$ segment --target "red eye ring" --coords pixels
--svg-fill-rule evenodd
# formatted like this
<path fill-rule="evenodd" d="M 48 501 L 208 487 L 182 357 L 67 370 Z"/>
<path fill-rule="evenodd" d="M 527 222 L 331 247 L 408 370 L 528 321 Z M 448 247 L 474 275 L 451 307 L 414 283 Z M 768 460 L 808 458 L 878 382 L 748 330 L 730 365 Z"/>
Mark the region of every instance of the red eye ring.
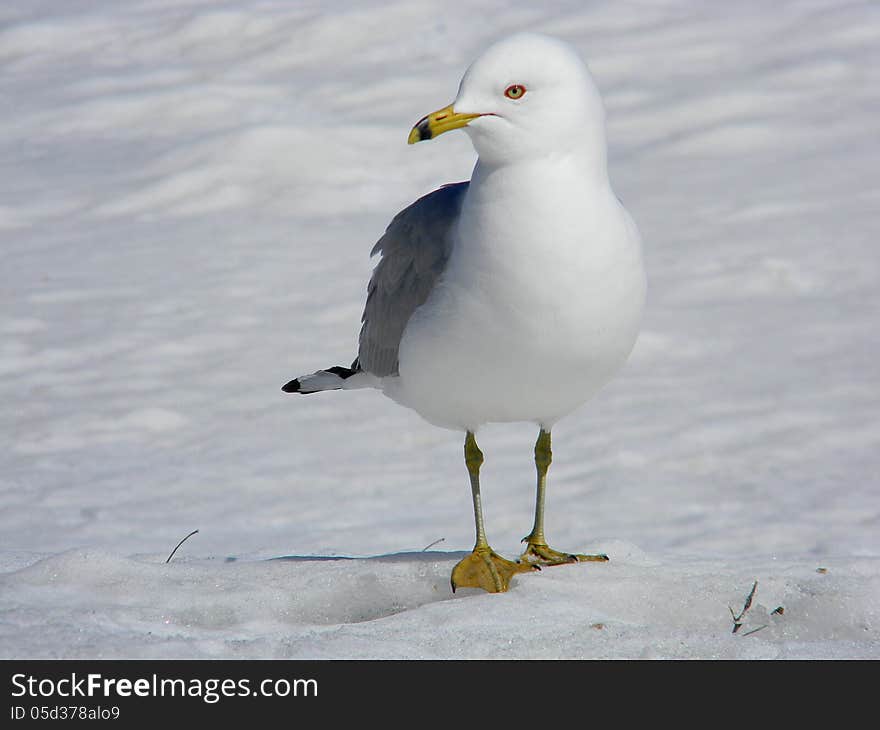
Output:
<path fill-rule="evenodd" d="M 523 97 L 526 92 L 526 88 L 522 85 L 518 84 L 514 84 L 509 86 L 505 89 L 504 94 L 508 99 L 517 100 Z"/>

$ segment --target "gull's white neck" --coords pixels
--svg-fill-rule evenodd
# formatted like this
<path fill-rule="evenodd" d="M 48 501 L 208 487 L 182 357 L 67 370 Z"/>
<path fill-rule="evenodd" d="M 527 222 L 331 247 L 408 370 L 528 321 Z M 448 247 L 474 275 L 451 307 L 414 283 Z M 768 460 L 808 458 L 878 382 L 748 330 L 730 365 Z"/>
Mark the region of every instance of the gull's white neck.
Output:
<path fill-rule="evenodd" d="M 578 154 L 561 155 L 554 160 L 522 160 L 502 165 L 493 165 L 478 161 L 463 205 L 457 231 L 457 242 L 449 265 L 461 282 L 467 282 L 471 291 L 483 291 L 487 297 L 497 292 L 485 284 L 489 281 L 504 281 L 508 285 L 499 291 L 519 291 L 522 297 L 536 306 L 536 299 L 555 296 L 554 289 L 570 292 L 577 291 L 587 282 L 600 278 L 611 262 L 620 257 L 618 232 L 626 226 L 619 203 L 611 189 L 605 167 L 588 165 Z"/>
<path fill-rule="evenodd" d="M 603 148 L 597 153 L 594 148 L 581 148 L 539 158 L 514 160 L 499 164 L 478 159 L 462 211 L 462 224 L 499 234 L 527 231 L 538 221 L 556 221 L 560 227 L 572 234 L 566 237 L 580 239 L 607 216 L 618 206 L 608 178 Z"/>
<path fill-rule="evenodd" d="M 471 177 L 471 195 L 535 196 L 548 187 L 552 189 L 562 186 L 574 192 L 591 192 L 610 187 L 604 150 L 598 151 L 571 151 L 539 157 L 508 161 L 501 163 L 479 157 Z"/>

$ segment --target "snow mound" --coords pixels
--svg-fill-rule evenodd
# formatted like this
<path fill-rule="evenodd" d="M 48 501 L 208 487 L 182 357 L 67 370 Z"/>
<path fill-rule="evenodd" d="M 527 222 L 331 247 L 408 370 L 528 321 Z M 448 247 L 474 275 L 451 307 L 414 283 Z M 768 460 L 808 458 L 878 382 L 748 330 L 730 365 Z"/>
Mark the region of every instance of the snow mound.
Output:
<path fill-rule="evenodd" d="M 720 561 L 660 559 L 622 542 L 608 545 L 614 558 L 610 563 L 563 566 L 516 578 L 508 594 L 491 595 L 475 590 L 450 591 L 449 574 L 461 553 L 427 552 L 360 558 L 285 557 L 276 559 L 174 560 L 167 564 L 158 556 L 123 557 L 95 550 L 72 550 L 0 576 L 0 590 L 7 596 L 2 643 L 6 657 L 98 657 L 459 658 L 509 657 L 684 658 L 711 657 L 744 658 L 880 657 L 880 560 L 826 561 L 821 565 L 776 561 L 732 569 Z M 755 581 L 759 584 L 736 633 L 731 612 L 739 614 Z"/>

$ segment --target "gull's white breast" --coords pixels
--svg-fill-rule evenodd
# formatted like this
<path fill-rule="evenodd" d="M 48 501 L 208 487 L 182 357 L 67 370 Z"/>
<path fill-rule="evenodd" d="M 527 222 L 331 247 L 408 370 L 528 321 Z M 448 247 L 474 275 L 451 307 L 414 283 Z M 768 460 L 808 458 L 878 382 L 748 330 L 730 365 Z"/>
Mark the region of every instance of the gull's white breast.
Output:
<path fill-rule="evenodd" d="M 489 422 L 532 421 L 547 427 L 588 400 L 623 364 L 635 343 L 644 304 L 646 286 L 638 230 L 605 180 L 589 180 L 571 160 L 550 164 L 534 164 L 475 171 L 457 226 L 453 226 L 454 244 L 446 270 L 428 299 L 414 314 L 404 331 L 399 350 L 399 376 L 386 384 L 385 393 L 434 424 L 470 430 Z"/>

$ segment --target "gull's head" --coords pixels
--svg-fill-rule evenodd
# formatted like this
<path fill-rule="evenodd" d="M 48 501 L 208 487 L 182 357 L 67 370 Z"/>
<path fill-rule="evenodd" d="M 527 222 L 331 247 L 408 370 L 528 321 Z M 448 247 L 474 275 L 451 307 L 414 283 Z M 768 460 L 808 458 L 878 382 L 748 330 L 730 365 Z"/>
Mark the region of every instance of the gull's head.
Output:
<path fill-rule="evenodd" d="M 482 162 L 493 164 L 504 164 L 518 160 L 566 154 L 578 150 L 605 166 L 604 110 L 597 89 L 585 64 L 571 46 L 551 37 L 530 33 L 521 33 L 492 44 L 465 72 L 454 103 L 421 119 L 410 133 L 409 144 L 435 137 L 447 131 L 462 128 L 468 133 Z"/>

